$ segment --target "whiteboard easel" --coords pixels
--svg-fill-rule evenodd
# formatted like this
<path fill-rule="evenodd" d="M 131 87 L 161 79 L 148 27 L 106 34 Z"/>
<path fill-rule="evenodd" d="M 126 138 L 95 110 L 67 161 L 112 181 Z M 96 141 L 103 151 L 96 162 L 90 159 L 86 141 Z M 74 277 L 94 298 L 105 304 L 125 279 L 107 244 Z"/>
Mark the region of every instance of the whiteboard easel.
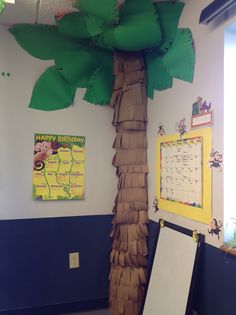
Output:
<path fill-rule="evenodd" d="M 190 314 L 191 308 L 191 291 L 193 287 L 193 278 L 199 254 L 200 245 L 204 235 L 195 234 L 191 231 L 161 220 L 160 226 L 164 224 L 160 229 L 158 241 L 155 254 L 150 278 L 142 315 L 186 315 Z"/>

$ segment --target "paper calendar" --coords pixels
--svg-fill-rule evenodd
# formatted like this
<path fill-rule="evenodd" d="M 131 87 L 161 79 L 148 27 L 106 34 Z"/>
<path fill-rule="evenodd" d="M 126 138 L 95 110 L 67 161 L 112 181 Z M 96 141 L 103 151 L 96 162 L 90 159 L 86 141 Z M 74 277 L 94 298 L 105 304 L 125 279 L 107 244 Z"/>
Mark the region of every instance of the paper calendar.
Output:
<path fill-rule="evenodd" d="M 168 200 L 175 201 L 197 207 L 201 207 L 202 205 L 202 137 L 195 137 L 197 138 L 183 139 L 162 143 L 160 148 L 161 166 L 161 175 L 160 179 L 161 193 L 161 198 Z"/>
<path fill-rule="evenodd" d="M 156 193 L 158 201 L 159 208 L 170 212 L 184 216 L 203 223 L 208 223 L 211 218 L 211 170 L 209 167 L 208 162 L 212 147 L 212 132 L 211 128 L 204 128 L 187 133 L 182 136 L 177 134 L 164 136 L 157 138 L 157 189 Z"/>

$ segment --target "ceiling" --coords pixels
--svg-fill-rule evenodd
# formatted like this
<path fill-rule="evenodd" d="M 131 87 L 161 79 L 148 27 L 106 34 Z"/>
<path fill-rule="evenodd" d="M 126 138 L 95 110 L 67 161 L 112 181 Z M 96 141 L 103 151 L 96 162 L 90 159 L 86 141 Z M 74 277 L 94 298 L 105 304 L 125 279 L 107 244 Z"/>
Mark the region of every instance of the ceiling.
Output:
<path fill-rule="evenodd" d="M 54 24 L 54 17 L 56 13 L 66 10 L 72 7 L 72 0 L 15 0 L 15 4 L 7 4 L 4 10 L 0 16 L 0 25 L 10 25 L 18 23 L 35 23 Z"/>
<path fill-rule="evenodd" d="M 54 24 L 54 17 L 56 13 L 72 8 L 72 4 L 74 0 L 15 0 L 15 4 L 7 4 L 5 9 L 0 16 L 0 25 L 10 25 L 18 23 L 37 23 L 35 22 L 46 24 Z M 181 0 L 184 2 L 188 2 L 191 0 Z M 164 0 L 157 0 L 162 1 Z"/>

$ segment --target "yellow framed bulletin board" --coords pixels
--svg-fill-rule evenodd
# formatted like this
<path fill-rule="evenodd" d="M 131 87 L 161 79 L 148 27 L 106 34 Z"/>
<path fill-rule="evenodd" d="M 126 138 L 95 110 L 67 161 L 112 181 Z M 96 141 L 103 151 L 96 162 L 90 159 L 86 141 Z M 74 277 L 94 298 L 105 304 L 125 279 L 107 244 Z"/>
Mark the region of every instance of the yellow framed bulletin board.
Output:
<path fill-rule="evenodd" d="M 186 133 L 181 136 L 177 134 L 158 137 L 157 142 L 157 195 L 159 208 L 203 223 L 209 223 L 211 216 L 211 195 L 212 179 L 211 170 L 208 164 L 212 148 L 212 128 L 204 128 Z"/>

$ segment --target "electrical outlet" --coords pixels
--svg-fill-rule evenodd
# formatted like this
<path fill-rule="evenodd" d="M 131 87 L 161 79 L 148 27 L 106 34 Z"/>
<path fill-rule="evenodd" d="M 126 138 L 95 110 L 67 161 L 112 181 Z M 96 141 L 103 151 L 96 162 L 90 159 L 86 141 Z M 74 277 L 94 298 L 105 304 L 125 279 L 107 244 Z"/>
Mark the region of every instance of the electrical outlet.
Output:
<path fill-rule="evenodd" d="M 79 252 L 75 252 L 73 253 L 69 253 L 69 267 L 70 269 L 79 268 Z"/>

